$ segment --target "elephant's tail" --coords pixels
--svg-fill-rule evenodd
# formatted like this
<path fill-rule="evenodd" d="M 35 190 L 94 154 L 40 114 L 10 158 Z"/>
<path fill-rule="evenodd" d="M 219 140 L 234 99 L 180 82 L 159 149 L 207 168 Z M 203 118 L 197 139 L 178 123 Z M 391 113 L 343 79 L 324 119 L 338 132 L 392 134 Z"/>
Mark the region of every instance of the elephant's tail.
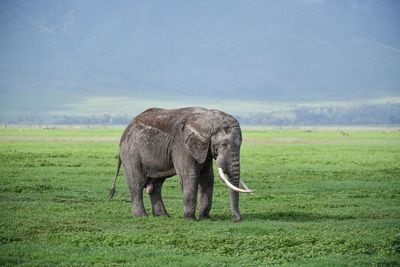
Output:
<path fill-rule="evenodd" d="M 121 160 L 120 155 L 118 155 L 118 159 L 117 166 L 116 174 L 113 182 L 112 187 L 109 194 L 110 200 L 112 199 L 115 193 L 115 189 L 117 178 L 119 174 L 120 169 L 122 161 Z"/>

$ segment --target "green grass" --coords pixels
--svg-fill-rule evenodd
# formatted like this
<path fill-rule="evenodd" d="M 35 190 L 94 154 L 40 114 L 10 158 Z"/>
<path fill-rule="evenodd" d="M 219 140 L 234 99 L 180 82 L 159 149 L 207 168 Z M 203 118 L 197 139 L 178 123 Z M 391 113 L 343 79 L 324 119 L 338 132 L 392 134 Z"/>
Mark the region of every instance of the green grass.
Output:
<path fill-rule="evenodd" d="M 287 130 L 245 131 L 242 149 L 242 176 L 249 187 L 257 189 L 255 195 L 241 195 L 241 209 L 244 220 L 239 223 L 232 223 L 227 190 L 217 179 L 215 183 L 212 220 L 193 222 L 183 220 L 182 196 L 176 176 L 167 180 L 163 190 L 164 202 L 172 218 L 132 218 L 129 192 L 122 175 L 118 180 L 116 197 L 110 202 L 107 198 L 115 170 L 118 141 L 123 129 L 58 129 L 0 128 L 0 265 L 26 265 L 30 266 L 61 265 L 198 266 L 258 266 L 262 265 L 307 266 L 366 266 L 400 266 L 400 132 L 379 130 L 373 131 L 350 131 L 347 137 L 337 131 L 315 131 Z M 145 205 L 150 214 L 149 198 L 145 195 Z"/>

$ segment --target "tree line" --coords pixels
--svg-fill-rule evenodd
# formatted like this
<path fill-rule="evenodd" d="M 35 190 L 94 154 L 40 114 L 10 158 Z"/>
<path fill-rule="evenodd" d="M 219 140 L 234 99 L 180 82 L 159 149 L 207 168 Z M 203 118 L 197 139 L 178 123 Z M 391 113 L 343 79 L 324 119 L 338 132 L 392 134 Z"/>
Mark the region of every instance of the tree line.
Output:
<path fill-rule="evenodd" d="M 295 107 L 289 111 L 281 112 L 269 112 L 251 113 L 245 116 L 241 115 L 234 115 L 242 125 L 274 125 L 279 126 L 302 125 L 400 125 L 400 104 L 367 104 L 359 106 L 347 107 L 347 108 L 331 106 L 319 107 Z M 49 124 L 58 125 L 127 125 L 135 115 L 121 114 L 114 115 L 108 114 L 82 116 L 72 115 L 63 115 L 43 117 L 38 114 L 33 114 L 12 119 L 7 119 L 0 115 L 0 123 L 5 124 L 14 124 L 37 125 Z"/>
<path fill-rule="evenodd" d="M 355 107 L 341 108 L 332 106 L 324 107 L 303 107 L 295 108 L 287 115 L 274 112 L 268 113 L 254 113 L 247 116 L 238 116 L 238 120 L 243 124 L 248 125 L 400 125 L 400 104 L 390 104 L 374 105 L 368 104 Z"/>

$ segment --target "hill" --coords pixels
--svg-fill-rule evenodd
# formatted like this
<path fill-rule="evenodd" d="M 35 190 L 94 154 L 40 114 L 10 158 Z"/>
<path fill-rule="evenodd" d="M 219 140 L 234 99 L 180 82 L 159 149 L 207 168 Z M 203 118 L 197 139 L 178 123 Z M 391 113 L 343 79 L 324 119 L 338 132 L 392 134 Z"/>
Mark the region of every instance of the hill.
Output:
<path fill-rule="evenodd" d="M 3 1 L 0 5 L 0 111 L 4 118 L 18 117 L 22 114 L 37 114 L 42 117 L 51 114 L 73 114 L 79 112 L 70 107 L 85 105 L 86 100 L 115 97 L 128 98 L 153 105 L 179 106 L 194 103 L 206 105 L 212 102 L 238 102 L 267 101 L 278 102 L 319 101 L 373 99 L 400 95 L 400 29 L 399 24 L 400 4 L 396 1 L 359 1 L 345 2 L 304 0 L 300 1 L 204 1 L 200 3 L 172 1 L 161 2 L 135 1 L 29 1 L 25 2 Z M 122 109 L 120 104 L 112 106 L 97 106 L 91 112 L 113 113 L 115 109 Z M 128 107 L 121 112 L 133 112 Z"/>

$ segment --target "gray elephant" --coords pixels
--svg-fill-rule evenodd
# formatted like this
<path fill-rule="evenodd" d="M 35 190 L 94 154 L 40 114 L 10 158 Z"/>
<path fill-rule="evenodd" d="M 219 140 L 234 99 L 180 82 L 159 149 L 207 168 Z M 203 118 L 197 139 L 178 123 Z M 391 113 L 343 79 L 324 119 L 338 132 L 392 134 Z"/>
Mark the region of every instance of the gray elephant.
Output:
<path fill-rule="evenodd" d="M 152 108 L 145 111 L 134 118 L 125 130 L 121 138 L 119 156 L 115 178 L 110 193 L 111 199 L 115 192 L 115 185 L 122 162 L 124 168 L 126 180 L 131 194 L 133 207 L 132 211 L 134 216 L 147 216 L 143 203 L 143 189 L 145 188 L 150 197 L 153 216 L 168 216 L 161 195 L 162 186 L 166 178 L 178 175 L 183 194 L 184 218 L 189 219 L 195 219 L 197 196 L 199 192 L 200 205 L 199 212 L 199 219 L 208 219 L 212 204 L 212 199 L 214 178 L 212 160 L 216 159 L 219 175 L 226 186 L 230 188 L 230 196 L 232 216 L 234 221 L 242 220 L 239 208 L 239 192 L 249 193 L 253 192 L 243 182 L 240 178 L 240 148 L 242 140 L 240 125 L 237 120 L 230 115 L 218 110 L 210 110 L 198 107 L 190 107 L 179 109 L 166 109 Z"/>

